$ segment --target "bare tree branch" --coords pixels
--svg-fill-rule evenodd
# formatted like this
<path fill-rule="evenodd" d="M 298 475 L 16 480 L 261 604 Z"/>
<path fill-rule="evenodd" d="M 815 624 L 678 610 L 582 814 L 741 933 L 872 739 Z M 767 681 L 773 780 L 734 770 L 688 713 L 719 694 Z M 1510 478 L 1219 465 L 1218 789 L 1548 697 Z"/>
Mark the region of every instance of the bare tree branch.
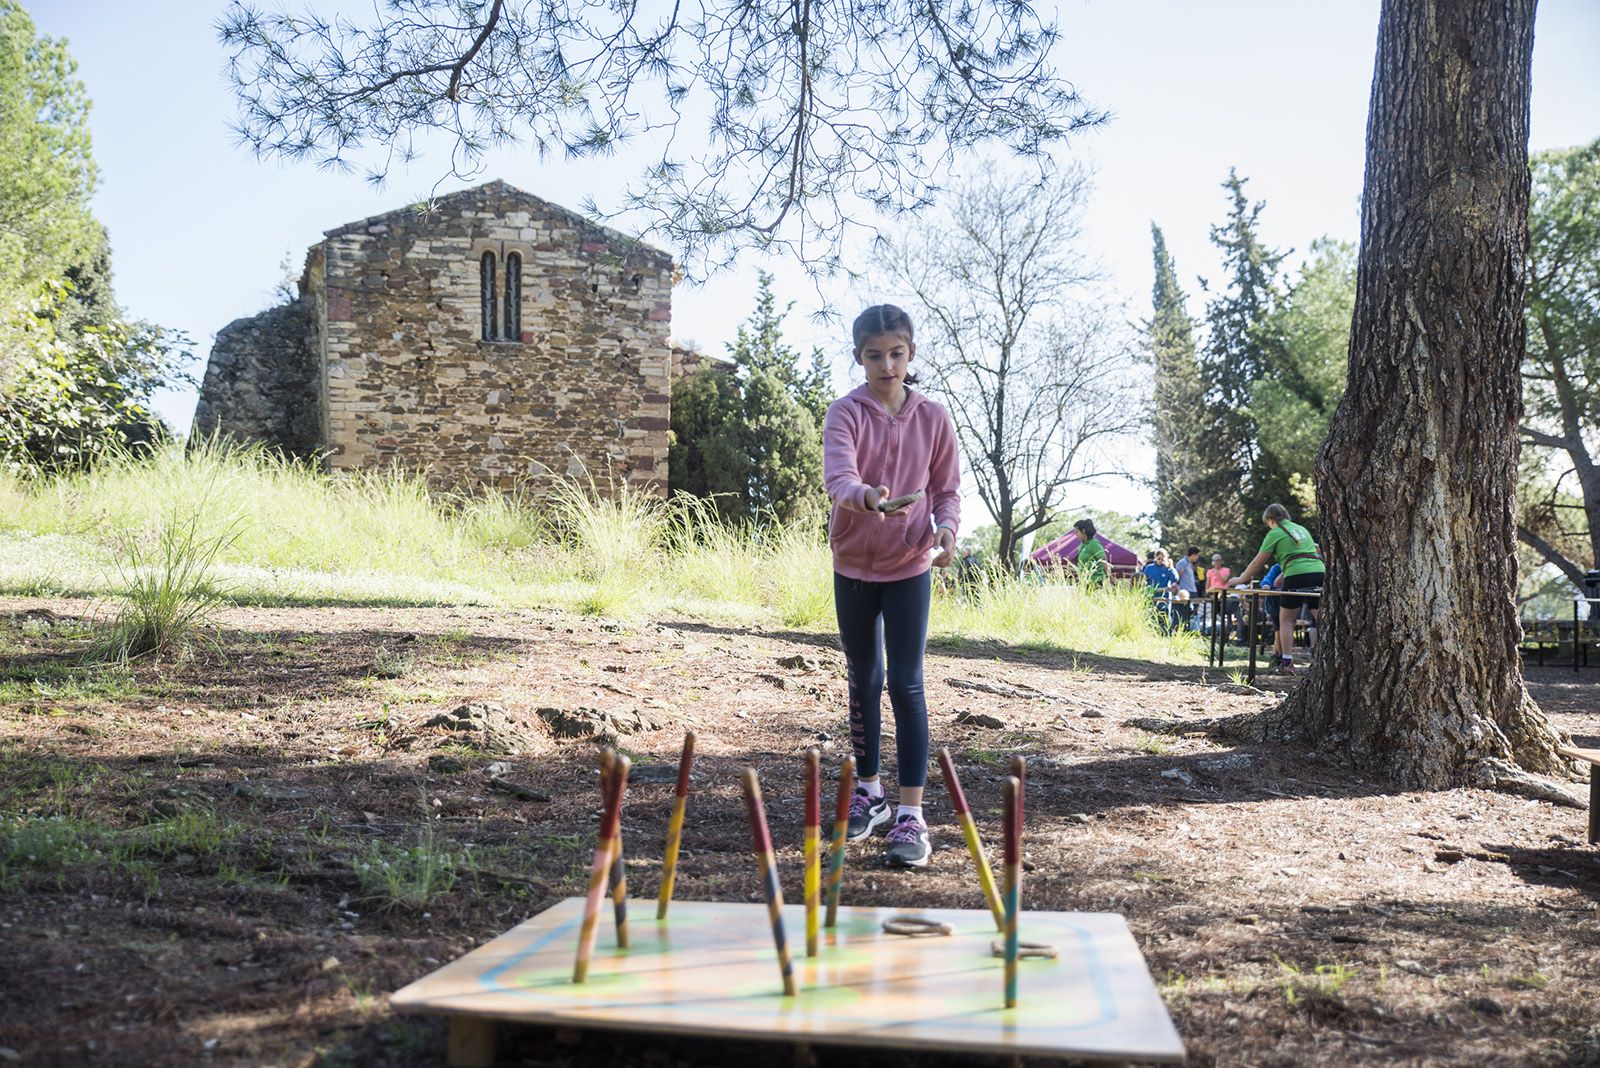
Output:
<path fill-rule="evenodd" d="M 1024 0 L 721 0 L 643 14 L 635 0 L 388 0 L 370 24 L 262 9 L 244 0 L 233 0 L 217 27 L 240 108 L 234 130 L 257 153 L 346 169 L 358 162 L 380 183 L 394 162 L 416 158 L 420 135 L 443 134 L 452 145 L 450 175 L 475 176 L 492 148 L 523 144 L 572 157 L 607 156 L 629 141 L 645 141 L 653 159 L 609 211 L 585 207 L 608 218 L 632 211 L 647 233 L 667 240 L 696 274 L 728 263 L 745 247 L 788 250 L 817 272 L 836 268 L 848 233 L 873 227 L 872 214 L 919 211 L 931 204 L 954 158 L 984 144 L 1002 145 L 1049 173 L 1051 145 L 1106 118 L 1057 75 L 1049 57 L 1058 37 L 1055 25 Z"/>
<path fill-rule="evenodd" d="M 1547 541 L 1531 530 L 1519 524 L 1517 528 L 1518 539 L 1539 553 L 1545 560 L 1558 568 L 1579 588 L 1583 588 L 1585 574 L 1582 568 L 1572 561 Z"/>
<path fill-rule="evenodd" d="M 1117 345 L 1120 323 L 1092 286 L 1099 275 L 1081 248 L 1079 221 L 1089 186 L 1081 171 L 1070 170 L 1041 182 L 1004 178 L 992 170 L 951 192 L 943 214 L 912 237 L 885 243 L 885 261 L 920 308 L 921 327 L 917 364 L 951 414 L 976 492 L 999 524 L 1001 555 L 1012 562 L 1019 539 L 1051 522 L 1068 488 L 1119 470 L 1109 444 L 1137 430 L 1139 414 L 1126 346 Z"/>

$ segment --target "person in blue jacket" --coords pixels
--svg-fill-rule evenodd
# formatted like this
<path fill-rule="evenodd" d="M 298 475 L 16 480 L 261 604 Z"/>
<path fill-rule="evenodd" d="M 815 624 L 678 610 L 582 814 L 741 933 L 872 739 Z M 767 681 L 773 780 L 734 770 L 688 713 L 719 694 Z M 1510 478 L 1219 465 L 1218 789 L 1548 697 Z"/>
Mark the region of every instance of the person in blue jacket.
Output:
<path fill-rule="evenodd" d="M 1141 569 L 1146 579 L 1148 594 L 1157 608 L 1158 614 L 1169 630 L 1172 626 L 1173 614 L 1171 601 L 1178 585 L 1178 575 L 1168 564 L 1164 550 L 1151 550 L 1147 555 L 1147 564 Z"/>

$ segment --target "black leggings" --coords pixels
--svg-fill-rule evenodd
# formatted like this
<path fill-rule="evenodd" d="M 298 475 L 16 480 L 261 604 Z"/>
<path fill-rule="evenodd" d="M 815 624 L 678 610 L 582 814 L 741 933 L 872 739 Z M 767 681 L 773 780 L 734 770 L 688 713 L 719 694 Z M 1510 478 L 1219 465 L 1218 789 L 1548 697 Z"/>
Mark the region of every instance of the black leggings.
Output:
<path fill-rule="evenodd" d="M 896 582 L 871 582 L 834 575 L 835 604 L 842 646 L 846 657 L 852 743 L 859 777 L 871 778 L 880 772 L 881 696 L 886 682 L 885 651 L 887 655 L 887 683 L 895 720 L 899 788 L 919 788 L 925 786 L 929 753 L 929 731 L 924 689 L 923 664 L 931 595 L 930 572 Z"/>

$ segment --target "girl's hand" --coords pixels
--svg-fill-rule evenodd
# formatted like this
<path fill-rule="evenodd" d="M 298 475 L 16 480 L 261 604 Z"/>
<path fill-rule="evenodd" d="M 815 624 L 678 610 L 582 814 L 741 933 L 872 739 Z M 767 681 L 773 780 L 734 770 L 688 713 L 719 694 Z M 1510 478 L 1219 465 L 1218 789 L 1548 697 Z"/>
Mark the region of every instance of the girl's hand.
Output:
<path fill-rule="evenodd" d="M 947 568 L 953 563 L 955 548 L 955 536 L 948 527 L 941 526 L 937 530 L 936 535 L 939 551 L 932 560 L 933 567 Z"/>
<path fill-rule="evenodd" d="M 908 514 L 909 506 L 891 511 L 878 511 L 879 503 L 889 499 L 890 495 L 887 485 L 867 489 L 864 502 L 869 511 L 875 511 L 880 517 L 889 516 L 902 516 Z"/>

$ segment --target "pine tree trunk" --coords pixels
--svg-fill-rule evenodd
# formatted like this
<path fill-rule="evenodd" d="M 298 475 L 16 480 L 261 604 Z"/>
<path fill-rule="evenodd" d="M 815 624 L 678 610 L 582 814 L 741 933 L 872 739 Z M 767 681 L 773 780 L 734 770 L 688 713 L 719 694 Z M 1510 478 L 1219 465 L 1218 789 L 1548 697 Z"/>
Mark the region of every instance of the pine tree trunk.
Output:
<path fill-rule="evenodd" d="M 1384 0 L 1368 129 L 1359 273 L 1347 388 L 1316 466 L 1321 530 L 1330 565 L 1317 654 L 1306 679 L 1269 721 L 1264 733 L 1304 740 L 1351 765 L 1411 787 L 1444 787 L 1481 778 L 1481 768 L 1502 759 L 1542 773 L 1559 769 L 1554 733 L 1525 690 L 1519 664 L 1515 508 L 1529 183 L 1527 154 L 1531 54 L 1536 0 Z"/>

